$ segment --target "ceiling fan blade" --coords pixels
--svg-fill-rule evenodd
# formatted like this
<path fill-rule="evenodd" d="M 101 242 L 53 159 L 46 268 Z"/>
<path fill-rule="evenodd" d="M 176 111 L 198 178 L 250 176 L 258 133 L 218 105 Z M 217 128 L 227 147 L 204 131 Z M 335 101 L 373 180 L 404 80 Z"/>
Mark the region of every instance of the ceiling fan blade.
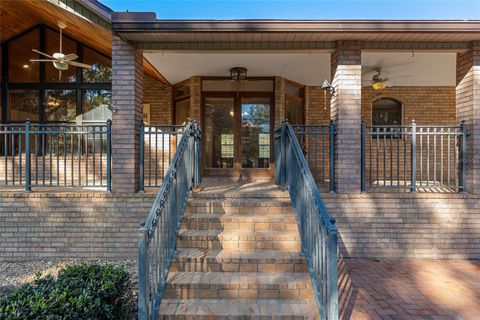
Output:
<path fill-rule="evenodd" d="M 73 66 L 84 68 L 91 69 L 92 66 L 87 64 L 77 62 L 73 61 L 64 61 L 67 63 Z"/>
<path fill-rule="evenodd" d="M 31 59 L 28 61 L 35 62 L 53 62 L 57 60 L 53 59 Z"/>
<path fill-rule="evenodd" d="M 69 61 L 74 60 L 78 58 L 78 57 L 79 56 L 74 53 L 70 53 L 72 54 L 68 54 L 64 56 L 63 60 L 65 61 Z"/>
<path fill-rule="evenodd" d="M 48 57 L 52 59 L 56 59 L 54 57 L 45 53 L 39 51 L 35 49 L 33 49 L 31 50 L 41 55 Z"/>

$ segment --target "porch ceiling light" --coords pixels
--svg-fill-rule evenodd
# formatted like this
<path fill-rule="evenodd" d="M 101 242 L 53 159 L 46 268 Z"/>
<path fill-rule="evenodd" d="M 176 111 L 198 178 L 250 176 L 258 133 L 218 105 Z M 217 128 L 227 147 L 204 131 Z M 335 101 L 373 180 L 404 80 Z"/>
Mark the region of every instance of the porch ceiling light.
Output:
<path fill-rule="evenodd" d="M 241 67 L 232 67 L 230 70 L 230 76 L 232 79 L 233 80 L 238 81 L 242 80 L 246 80 L 247 76 L 247 68 Z"/>
<path fill-rule="evenodd" d="M 387 87 L 385 86 L 387 85 L 385 81 L 378 81 L 380 82 L 376 82 L 372 83 L 372 88 L 375 90 L 381 90 Z"/>

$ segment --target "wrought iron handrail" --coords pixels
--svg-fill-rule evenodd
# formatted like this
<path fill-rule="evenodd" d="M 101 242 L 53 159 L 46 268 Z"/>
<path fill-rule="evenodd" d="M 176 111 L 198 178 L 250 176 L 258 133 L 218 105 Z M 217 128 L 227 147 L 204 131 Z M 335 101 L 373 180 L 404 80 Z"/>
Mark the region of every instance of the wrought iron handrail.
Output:
<path fill-rule="evenodd" d="M 164 288 L 169 266 L 173 256 L 177 236 L 181 221 L 189 194 L 192 188 L 200 183 L 201 155 L 201 134 L 199 125 L 195 122 L 189 122 L 185 128 L 173 158 L 168 168 L 160 189 L 157 194 L 149 214 L 139 230 L 139 269 L 138 318 L 142 320 L 147 319 L 156 319 Z"/>
<path fill-rule="evenodd" d="M 0 186 L 9 187 L 24 187 L 28 192 L 33 187 L 105 187 L 109 192 L 111 188 L 111 120 L 101 123 L 76 124 L 72 123 L 35 123 L 28 120 L 24 123 L 4 124 L 0 125 L 0 167 L 4 167 L 0 173 Z"/>
<path fill-rule="evenodd" d="M 361 129 L 362 163 L 362 178 L 361 183 L 362 191 L 369 189 L 403 189 L 414 193 L 417 189 L 466 191 L 466 184 L 466 130 L 464 121 L 457 126 L 447 125 L 417 125 L 414 119 L 410 125 L 366 125 L 363 121 Z"/>
<path fill-rule="evenodd" d="M 300 147 L 293 128 L 290 124 L 282 123 L 281 129 L 275 131 L 275 181 L 288 189 L 296 217 L 302 242 L 302 248 L 307 260 L 309 271 L 313 282 L 320 313 L 322 319 L 337 320 L 339 312 L 338 307 L 337 231 L 334 219 L 330 218 L 322 200 L 311 172 Z"/>

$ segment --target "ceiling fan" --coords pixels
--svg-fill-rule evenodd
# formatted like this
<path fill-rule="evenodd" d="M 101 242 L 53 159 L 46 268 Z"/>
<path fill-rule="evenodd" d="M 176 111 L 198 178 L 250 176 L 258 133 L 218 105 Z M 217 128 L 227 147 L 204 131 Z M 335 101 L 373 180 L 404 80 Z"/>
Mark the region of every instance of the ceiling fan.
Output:
<path fill-rule="evenodd" d="M 376 90 L 382 90 L 393 85 L 391 82 L 391 79 L 396 78 L 406 77 L 410 77 L 413 75 L 402 75 L 386 76 L 382 71 L 382 67 L 378 66 L 374 66 L 376 67 L 367 68 L 367 70 L 363 73 L 366 74 L 370 74 L 371 72 L 375 72 L 372 77 L 369 83 L 375 91 Z"/>
<path fill-rule="evenodd" d="M 79 56 L 74 53 L 68 54 L 64 54 L 62 51 L 62 32 L 67 26 L 59 21 L 58 24 L 60 31 L 59 52 L 56 52 L 51 55 L 41 52 L 35 49 L 31 50 L 35 52 L 51 59 L 30 59 L 31 62 L 52 62 L 54 67 L 59 71 L 59 81 L 61 78 L 62 70 L 68 70 L 70 65 L 77 67 L 88 69 L 91 69 L 92 66 L 90 65 L 74 61 Z"/>

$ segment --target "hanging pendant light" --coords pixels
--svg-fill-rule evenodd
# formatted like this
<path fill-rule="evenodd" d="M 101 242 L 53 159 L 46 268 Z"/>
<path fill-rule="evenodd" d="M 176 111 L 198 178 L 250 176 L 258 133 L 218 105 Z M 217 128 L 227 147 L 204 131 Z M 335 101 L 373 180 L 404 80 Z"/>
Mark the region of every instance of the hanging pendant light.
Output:
<path fill-rule="evenodd" d="M 232 80 L 238 81 L 242 80 L 246 80 L 247 76 L 247 68 L 241 67 L 232 67 L 230 70 L 230 76 Z"/>

